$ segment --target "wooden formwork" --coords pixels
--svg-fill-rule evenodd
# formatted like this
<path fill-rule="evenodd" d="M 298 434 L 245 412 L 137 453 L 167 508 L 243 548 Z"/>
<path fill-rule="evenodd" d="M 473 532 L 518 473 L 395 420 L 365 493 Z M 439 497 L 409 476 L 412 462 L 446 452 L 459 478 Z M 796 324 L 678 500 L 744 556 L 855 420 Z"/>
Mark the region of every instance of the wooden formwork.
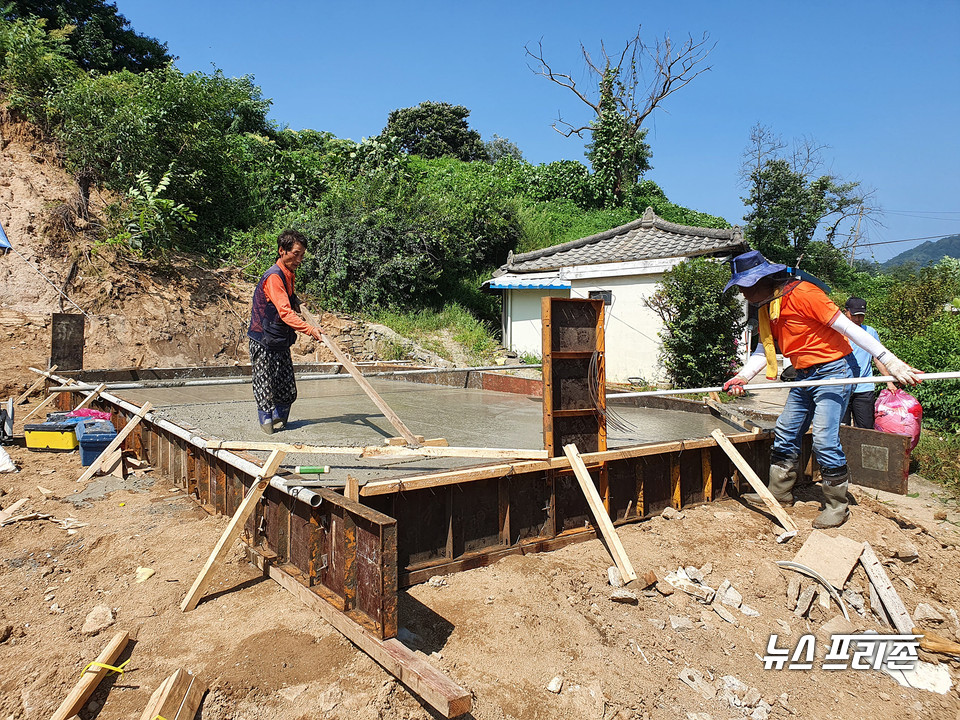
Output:
<path fill-rule="evenodd" d="M 317 508 L 270 486 L 245 526 L 242 540 L 252 547 L 259 548 L 280 568 L 370 633 L 382 639 L 394 637 L 397 631 L 397 525 L 394 519 L 330 490 L 317 488 L 316 492 L 323 500 Z M 184 489 L 211 513 L 233 515 L 253 481 L 255 476 L 149 420 L 140 423 L 125 441 L 125 449 L 133 451 L 180 488 Z M 119 432 L 134 413 L 105 400 L 97 400 L 93 406 L 111 413 L 113 423 Z M 77 402 L 72 393 L 62 393 L 61 408 L 67 409 Z M 258 459 L 242 452 L 234 455 L 257 465 Z M 192 435 L 202 437 L 196 428 L 187 428 Z"/>

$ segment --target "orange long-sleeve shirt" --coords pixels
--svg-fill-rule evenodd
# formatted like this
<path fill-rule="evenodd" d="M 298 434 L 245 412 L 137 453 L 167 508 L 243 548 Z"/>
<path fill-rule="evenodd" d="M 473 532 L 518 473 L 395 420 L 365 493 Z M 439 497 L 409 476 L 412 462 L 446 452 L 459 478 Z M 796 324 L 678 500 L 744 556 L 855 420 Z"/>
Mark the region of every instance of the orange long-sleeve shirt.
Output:
<path fill-rule="evenodd" d="M 272 275 L 267 278 L 263 286 L 264 292 L 268 299 L 275 307 L 281 320 L 287 325 L 297 331 L 307 335 L 311 334 L 313 327 L 307 323 L 294 311 L 289 302 L 289 295 L 294 294 L 294 274 L 278 262 L 276 264 L 283 274 L 284 281 L 277 275 Z"/>

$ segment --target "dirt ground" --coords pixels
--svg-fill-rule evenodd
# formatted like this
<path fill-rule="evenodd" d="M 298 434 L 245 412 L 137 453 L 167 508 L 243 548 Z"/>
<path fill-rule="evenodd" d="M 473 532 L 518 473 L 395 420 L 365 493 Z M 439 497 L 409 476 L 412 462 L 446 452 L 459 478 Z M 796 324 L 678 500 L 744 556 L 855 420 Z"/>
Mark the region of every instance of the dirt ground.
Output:
<path fill-rule="evenodd" d="M 606 569 L 613 563 L 596 539 L 549 553 L 510 557 L 488 567 L 439 578 L 400 593 L 401 638 L 474 694 L 475 719 L 621 718 L 748 717 L 877 717 L 958 718 L 960 699 L 956 686 L 946 695 L 901 686 L 879 671 L 764 670 L 762 660 L 770 633 L 780 634 L 779 647 L 791 646 L 838 614 L 836 604 L 825 611 L 816 601 L 809 618 L 797 618 L 785 598 L 792 573 L 774 566 L 775 559 L 791 559 L 808 536 L 819 507 L 817 490 L 810 489 L 791 513 L 802 528 L 799 537 L 784 546 L 775 543 L 775 528 L 766 517 L 730 499 L 685 510 L 681 519 L 656 518 L 619 529 L 624 547 L 639 571 L 654 570 L 660 578 L 679 567 L 702 568 L 706 585 L 716 588 L 727 579 L 758 616 L 730 607 L 733 624 L 684 592 L 637 591 L 637 604 L 614 603 Z M 159 683 L 179 666 L 194 672 L 211 686 L 200 715 L 204 720 L 274 718 L 431 718 L 432 711 L 325 622 L 245 561 L 239 543 L 195 611 L 183 614 L 178 605 L 228 521 L 208 515 L 166 479 L 148 472 L 121 480 L 107 476 L 82 487 L 75 482 L 82 471 L 77 453 L 38 452 L 10 447 L 21 472 L 0 475 L 1 506 L 29 497 L 20 511 L 74 518 L 85 525 L 67 531 L 50 519 L 23 520 L 0 528 L 0 659 L 0 717 L 15 719 L 48 717 L 116 630 L 128 630 L 135 639 L 124 654 L 127 671 L 104 682 L 80 717 L 104 720 L 136 716 Z M 956 528 L 949 523 L 917 519 L 912 509 L 859 490 L 851 521 L 830 534 L 872 543 L 910 612 L 926 602 L 944 618 L 926 627 L 959 641 L 960 578 Z M 736 678 L 772 707 L 733 707 L 721 696 L 708 699 L 679 679 L 689 668 L 700 673 L 711 690 L 727 675 Z M 94 636 L 81 632 L 89 612 L 103 604 L 114 613 L 115 623 Z M 862 616 L 850 610 L 856 628 L 886 632 L 867 608 Z M 867 596 L 865 574 L 857 567 L 846 587 Z M 960 673 L 958 661 L 946 661 L 955 685 Z M 140 566 L 155 571 L 146 581 L 135 581 Z M 562 677 L 560 693 L 549 692 L 548 684 Z"/>

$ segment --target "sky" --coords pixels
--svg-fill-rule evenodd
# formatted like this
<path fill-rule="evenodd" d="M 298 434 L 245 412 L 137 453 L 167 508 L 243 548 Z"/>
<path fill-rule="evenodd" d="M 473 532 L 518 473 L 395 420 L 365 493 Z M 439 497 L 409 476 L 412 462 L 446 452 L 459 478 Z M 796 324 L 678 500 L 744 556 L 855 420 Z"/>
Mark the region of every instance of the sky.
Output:
<path fill-rule="evenodd" d="M 513 141 L 531 163 L 569 159 L 584 162 L 585 139 L 563 137 L 551 127 L 559 115 L 578 126 L 588 124 L 594 111 L 569 91 L 535 74 L 524 47 L 541 48 L 555 70 L 570 74 L 582 88 L 595 88 L 581 55 L 581 44 L 597 59 L 602 42 L 616 56 L 638 30 L 647 44 L 669 35 L 676 44 L 709 33 L 711 69 L 665 101 L 646 122 L 653 167 L 644 177 L 655 181 L 673 202 L 741 224 L 745 211 L 739 170 L 752 127 L 760 122 L 788 142 L 805 138 L 823 146 L 824 171 L 875 189 L 874 203 L 884 210 L 878 221 L 863 223 L 857 258 L 883 261 L 921 242 L 960 231 L 960 0 L 855 0 L 605 1 L 489 1 L 332 2 L 301 0 L 114 0 L 137 32 L 165 41 L 182 72 L 221 70 L 229 76 L 251 75 L 272 103 L 270 118 L 281 126 L 320 130 L 357 141 L 380 134 L 391 111 L 429 101 L 464 105 L 470 110 L 469 123 L 487 141 L 495 134 Z"/>

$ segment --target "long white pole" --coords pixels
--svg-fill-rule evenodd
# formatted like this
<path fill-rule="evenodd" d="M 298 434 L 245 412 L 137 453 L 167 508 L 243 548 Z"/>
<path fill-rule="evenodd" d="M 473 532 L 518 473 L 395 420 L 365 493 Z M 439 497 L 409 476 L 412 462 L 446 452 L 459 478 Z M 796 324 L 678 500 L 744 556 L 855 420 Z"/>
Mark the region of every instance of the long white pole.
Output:
<path fill-rule="evenodd" d="M 889 382 L 897 382 L 896 378 L 888 376 L 873 376 L 854 378 L 839 378 L 823 380 L 814 380 L 768 383 L 760 383 L 753 385 L 745 385 L 745 389 L 753 391 L 809 387 L 855 385 L 863 383 L 879 384 Z M 656 390 L 628 393 L 610 393 L 606 395 L 606 399 L 614 399 L 638 397 L 719 392 L 723 391 L 723 386 L 683 389 Z M 939 373 L 924 373 L 919 376 L 923 381 L 938 380 L 960 379 L 960 372 L 941 372 Z"/>

